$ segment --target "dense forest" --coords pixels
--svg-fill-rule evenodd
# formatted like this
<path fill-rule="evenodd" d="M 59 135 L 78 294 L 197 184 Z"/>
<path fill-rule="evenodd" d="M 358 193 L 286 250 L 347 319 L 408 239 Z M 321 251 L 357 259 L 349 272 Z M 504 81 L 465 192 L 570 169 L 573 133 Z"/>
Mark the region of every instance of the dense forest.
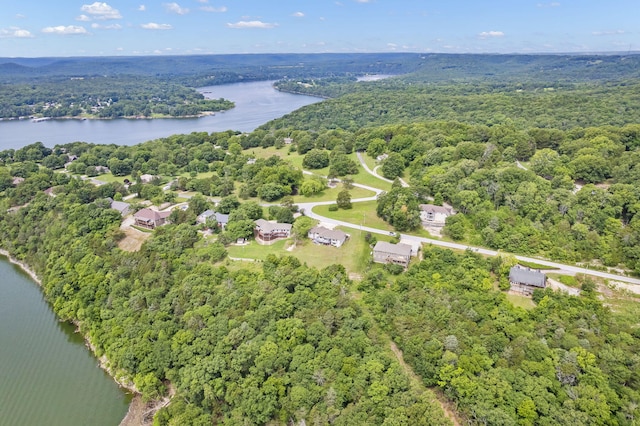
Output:
<path fill-rule="evenodd" d="M 136 77 L 77 77 L 58 81 L 44 81 L 37 84 L 19 84 L 5 85 L 0 95 L 0 118 L 13 118 L 34 116 L 55 118 L 64 117 L 107 118 L 140 117 L 173 117 L 196 116 L 204 112 L 214 112 L 233 108 L 233 103 L 226 100 L 206 100 L 202 94 L 192 89 L 175 84 L 168 84 L 155 79 Z"/>
<path fill-rule="evenodd" d="M 458 253 L 425 245 L 406 271 L 372 264 L 353 276 L 342 264 L 313 269 L 295 255 L 267 256 L 260 262 L 229 261 L 230 243 L 253 234 L 253 219 L 262 218 L 291 223 L 302 239 L 312 221 L 294 217 L 293 196 L 304 199 L 325 190 L 330 179 L 370 183 L 356 160 L 356 150 L 391 181 L 367 214 L 401 232 L 420 234 L 419 203 L 449 204 L 459 213 L 448 218 L 442 234 L 450 240 L 570 263 L 583 262 L 640 275 L 639 107 L 636 57 L 599 57 L 488 55 L 474 63 L 470 55 L 398 55 L 369 69 L 379 72 L 401 70 L 412 73 L 375 82 L 353 81 L 376 55 L 354 62 L 351 72 L 332 73 L 348 56 L 336 55 L 304 65 L 317 70 L 281 81 L 281 90 L 306 91 L 333 99 L 303 108 L 248 134 L 233 131 L 176 135 L 133 146 L 96 145 L 78 141 L 50 148 L 38 143 L 0 152 L 0 246 L 31 266 L 42 278 L 44 294 L 62 320 L 73 321 L 119 376 L 131 382 L 148 401 L 176 393 L 154 419 L 156 425 L 225 424 L 450 425 L 437 398 L 448 400 L 462 423 L 501 425 L 634 425 L 640 417 L 640 330 L 637 324 L 637 298 L 627 294 L 619 304 L 605 286 L 582 276 L 569 278 L 581 291 L 579 297 L 544 289 L 517 305 L 507 292 L 509 270 L 516 260 L 509 255 L 486 258 L 470 250 Z M 135 196 L 132 207 L 175 202 L 179 191 L 193 192 L 186 210 L 174 209 L 168 225 L 153 230 L 137 252 L 122 250 L 121 215 L 104 199 Z M 219 212 L 230 214 L 228 227 L 205 238 L 195 216 L 214 204 Z M 77 63 L 26 62 L 13 65 L 65 73 Z M 210 64 L 204 62 L 183 80 L 201 78 Z M 246 57 L 247 69 L 256 70 L 260 58 Z M 296 56 L 274 59 L 285 68 Z M 155 176 L 150 183 L 141 182 L 143 173 Z M 105 61 L 107 67 L 133 66 Z M 393 353 L 393 341 L 405 356 Z M 46 85 L 28 90 L 54 90 Z M 91 176 L 106 181 L 92 185 Z"/>

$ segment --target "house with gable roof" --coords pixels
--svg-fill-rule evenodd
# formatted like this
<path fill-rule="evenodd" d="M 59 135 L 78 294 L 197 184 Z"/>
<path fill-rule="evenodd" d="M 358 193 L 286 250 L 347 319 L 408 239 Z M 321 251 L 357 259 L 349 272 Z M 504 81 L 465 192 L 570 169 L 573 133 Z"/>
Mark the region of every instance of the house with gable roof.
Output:
<path fill-rule="evenodd" d="M 509 281 L 511 286 L 511 290 L 527 295 L 531 295 L 535 289 L 545 289 L 547 279 L 546 275 L 538 270 L 528 268 L 517 265 L 510 269 L 509 276 Z"/>
<path fill-rule="evenodd" d="M 148 229 L 154 229 L 159 226 L 166 224 L 169 217 L 171 213 L 170 211 L 161 212 L 157 211 L 147 208 L 143 208 L 134 214 L 134 225 L 142 227 Z"/>
<path fill-rule="evenodd" d="M 255 235 L 257 241 L 268 244 L 277 240 L 290 237 L 292 228 L 292 224 L 284 223 L 270 222 L 263 219 L 259 219 L 255 221 L 254 235 Z"/>
<path fill-rule="evenodd" d="M 330 245 L 336 247 L 340 247 L 347 241 L 348 235 L 342 231 L 329 229 L 321 226 L 317 226 L 310 229 L 308 236 L 315 244 Z"/>
<path fill-rule="evenodd" d="M 420 211 L 420 215 L 421 221 L 425 224 L 439 226 L 444 226 L 446 222 L 446 218 L 454 214 L 453 210 L 448 207 L 429 204 L 420 204 L 419 207 Z"/>
<path fill-rule="evenodd" d="M 373 252 L 373 261 L 377 263 L 391 263 L 400 265 L 406 268 L 408 267 L 412 253 L 412 246 L 410 245 L 401 243 L 395 244 L 383 241 L 378 241 L 374 247 Z"/>

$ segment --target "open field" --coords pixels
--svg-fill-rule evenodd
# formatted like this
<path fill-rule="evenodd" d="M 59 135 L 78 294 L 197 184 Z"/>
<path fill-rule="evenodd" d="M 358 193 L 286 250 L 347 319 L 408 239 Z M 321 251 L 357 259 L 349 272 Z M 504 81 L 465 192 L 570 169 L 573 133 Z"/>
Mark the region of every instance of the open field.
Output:
<path fill-rule="evenodd" d="M 320 193 L 310 196 L 306 196 L 298 195 L 294 196 L 294 203 L 302 203 L 326 201 L 334 201 L 337 199 L 338 193 L 343 190 L 343 186 L 340 183 L 337 187 L 333 188 L 328 188 Z M 352 199 L 371 197 L 375 195 L 375 192 L 361 188 L 355 187 L 349 191 Z"/>
<path fill-rule="evenodd" d="M 353 203 L 353 208 L 347 210 L 329 211 L 328 206 L 318 206 L 314 207 L 313 211 L 320 215 L 334 219 L 359 224 L 378 229 L 392 231 L 393 227 L 377 216 L 376 211 L 376 201 L 367 201 L 365 202 Z"/>
<path fill-rule="evenodd" d="M 293 243 L 291 239 L 279 241 L 270 246 L 261 245 L 253 241 L 249 244 L 244 246 L 231 246 L 227 248 L 229 257 L 247 259 L 264 260 L 270 253 L 279 256 L 289 255 L 297 257 L 300 261 L 312 267 L 323 268 L 333 264 L 343 264 L 347 272 L 361 274 L 367 270 L 369 263 L 371 249 L 364 239 L 364 233 L 358 230 L 349 229 L 344 231 L 351 236 L 344 245 L 340 248 L 315 244 L 306 238 L 291 250 L 285 249 Z"/>
<path fill-rule="evenodd" d="M 515 307 L 520 307 L 526 310 L 533 309 L 536 305 L 531 299 L 531 298 L 526 296 L 508 293 L 506 295 L 507 300 Z"/>

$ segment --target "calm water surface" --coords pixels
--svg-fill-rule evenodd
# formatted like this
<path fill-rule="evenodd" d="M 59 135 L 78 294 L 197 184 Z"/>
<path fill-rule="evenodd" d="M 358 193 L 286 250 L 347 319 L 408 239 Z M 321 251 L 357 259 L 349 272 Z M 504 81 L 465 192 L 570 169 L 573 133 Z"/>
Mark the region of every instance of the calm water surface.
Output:
<path fill-rule="evenodd" d="M 81 337 L 73 332 L 73 326 L 58 322 L 51 308 L 45 301 L 39 287 L 23 272 L 0 255 L 0 426 L 28 425 L 66 426 L 97 425 L 117 425 L 126 413 L 130 398 L 112 379 L 97 366 L 98 362 L 86 348 Z M 120 120 L 55 120 L 33 123 L 29 120 L 0 122 L 0 150 L 21 147 L 39 140 L 48 147 L 75 141 L 129 145 L 181 133 L 222 131 L 231 129 L 248 132 L 273 119 L 278 118 L 301 107 L 320 101 L 320 98 L 282 93 L 272 88 L 271 82 L 251 82 L 199 88 L 209 98 L 223 98 L 235 101 L 236 107 L 232 110 L 212 116 L 195 119 Z"/>
<path fill-rule="evenodd" d="M 106 373 L 98 367 L 98 362 L 84 345 L 82 338 L 73 331 L 73 326 L 59 322 L 46 302 L 38 285 L 34 282 L 16 266 L 9 263 L 5 257 L 0 256 L 0 425 L 13 426 L 45 425 L 50 426 L 118 425 L 126 413 L 130 399 Z"/>
<path fill-rule="evenodd" d="M 199 88 L 205 97 L 215 99 L 224 98 L 235 102 L 236 107 L 231 110 L 200 118 L 166 119 L 148 119 L 132 120 L 128 119 L 106 120 L 52 120 L 34 123 L 29 120 L 0 121 L 0 151 L 11 148 L 16 149 L 38 141 L 49 147 L 76 141 L 81 141 L 104 144 L 132 145 L 146 141 L 176 134 L 185 134 L 204 131 L 211 132 L 230 130 L 249 132 L 269 121 L 282 116 L 304 106 L 321 101 L 320 98 L 279 92 L 272 87 L 272 82 L 262 80 L 261 82 L 239 83 Z"/>

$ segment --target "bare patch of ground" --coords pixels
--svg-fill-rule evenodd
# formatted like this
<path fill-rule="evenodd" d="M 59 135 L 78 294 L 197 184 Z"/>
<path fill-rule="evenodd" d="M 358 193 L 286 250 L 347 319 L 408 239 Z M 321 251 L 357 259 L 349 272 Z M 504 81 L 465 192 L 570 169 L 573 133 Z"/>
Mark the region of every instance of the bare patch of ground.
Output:
<path fill-rule="evenodd" d="M 640 294 L 640 286 L 638 285 L 630 284 L 618 281 L 617 281 L 610 280 L 608 285 L 614 289 L 620 290 L 622 289 L 630 292 L 636 294 Z"/>
<path fill-rule="evenodd" d="M 140 231 L 132 227 L 134 223 L 134 219 L 131 215 L 124 218 L 120 226 L 120 230 L 126 235 L 123 239 L 119 241 L 118 246 L 121 250 L 129 252 L 138 251 L 142 245 L 151 235 L 150 233 Z"/>
<path fill-rule="evenodd" d="M 125 417 L 121 422 L 119 426 L 151 426 L 153 423 L 153 418 L 156 412 L 168 405 L 175 394 L 175 388 L 171 385 L 168 386 L 168 396 L 158 400 L 145 403 L 140 395 L 138 394 L 134 397 L 129 407 L 129 409 Z"/>

